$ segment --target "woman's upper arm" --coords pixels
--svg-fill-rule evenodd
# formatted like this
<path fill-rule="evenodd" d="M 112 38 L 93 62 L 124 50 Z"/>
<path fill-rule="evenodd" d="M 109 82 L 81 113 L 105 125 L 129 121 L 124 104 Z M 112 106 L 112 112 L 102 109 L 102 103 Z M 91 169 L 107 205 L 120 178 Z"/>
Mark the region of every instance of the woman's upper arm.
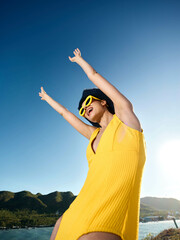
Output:
<path fill-rule="evenodd" d="M 106 79 L 103 76 L 96 72 L 94 72 L 88 76 L 91 81 L 106 95 L 111 99 L 114 104 L 122 108 L 128 106 L 128 107 L 132 105 L 130 101 L 112 84 Z"/>
<path fill-rule="evenodd" d="M 63 113 L 62 117 L 63 116 L 65 120 L 69 122 L 76 130 L 88 139 L 90 139 L 91 136 L 93 132 L 96 128 L 97 127 L 94 127 L 85 123 L 81 120 L 78 117 L 68 110 L 67 110 Z"/>
<path fill-rule="evenodd" d="M 125 108 L 120 109 L 116 108 L 115 109 L 115 113 L 120 120 L 126 125 L 130 127 L 139 131 L 141 131 L 141 125 L 139 120 L 131 107 L 127 107 Z"/>

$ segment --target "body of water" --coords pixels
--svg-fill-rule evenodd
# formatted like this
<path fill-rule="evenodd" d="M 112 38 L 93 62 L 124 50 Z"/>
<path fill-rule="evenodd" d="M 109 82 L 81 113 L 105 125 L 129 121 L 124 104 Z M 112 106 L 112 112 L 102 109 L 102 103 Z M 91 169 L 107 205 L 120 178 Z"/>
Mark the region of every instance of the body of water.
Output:
<path fill-rule="evenodd" d="M 1 230 L 0 233 L 0 240 L 45 240 L 49 240 L 53 229 L 53 227 L 45 227 L 43 228 L 35 228 L 21 229 L 17 229 Z M 162 231 L 169 228 L 175 228 L 175 224 L 174 224 L 173 220 L 169 220 L 165 221 L 150 222 L 144 223 L 139 223 L 139 240 L 141 240 L 145 237 L 146 237 L 148 233 L 152 233 L 152 234 L 156 235 Z M 180 228 L 180 220 L 176 220 L 176 222 L 179 228 Z"/>
<path fill-rule="evenodd" d="M 139 223 L 139 240 L 141 240 L 146 237 L 148 233 L 153 233 L 151 234 L 156 235 L 163 231 L 163 230 L 171 228 L 176 228 L 176 227 L 173 220 L 167 220 L 165 221 L 150 222 L 144 223 Z M 180 220 L 176 220 L 176 222 L 178 226 L 179 229 L 180 227 Z"/>

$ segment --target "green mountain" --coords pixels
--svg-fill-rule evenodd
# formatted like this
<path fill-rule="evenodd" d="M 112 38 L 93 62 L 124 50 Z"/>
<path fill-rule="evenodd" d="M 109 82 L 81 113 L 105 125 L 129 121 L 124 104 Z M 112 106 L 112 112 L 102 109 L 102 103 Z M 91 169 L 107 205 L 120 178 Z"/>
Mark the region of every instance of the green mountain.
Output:
<path fill-rule="evenodd" d="M 45 195 L 39 194 L 41 193 L 33 194 L 28 191 L 23 191 L 15 193 L 7 191 L 0 191 L 0 210 L 4 209 L 12 211 L 27 209 L 31 211 L 34 210 L 38 213 L 54 213 L 58 210 L 60 212 L 64 212 L 74 200 L 77 196 L 74 196 L 72 192 L 68 191 L 69 192 L 58 192 L 58 191 Z"/>
<path fill-rule="evenodd" d="M 8 191 L 0 191 L 0 210 L 7 210 L 11 211 L 22 210 L 27 209 L 31 211 L 34 210 L 38 213 L 46 213 L 50 214 L 51 213 L 55 214 L 57 211 L 61 214 L 64 213 L 71 203 L 75 200 L 76 196 L 70 191 L 64 192 L 59 192 L 57 191 L 44 195 L 40 193 L 34 194 L 28 191 L 23 191 L 15 193 Z M 167 213 L 167 211 L 180 211 L 180 201 L 176 199 L 172 198 L 165 198 L 149 197 L 145 197 L 140 199 L 140 213 L 141 217 L 163 213 Z"/>
<path fill-rule="evenodd" d="M 13 226 L 23 227 L 30 226 L 53 226 L 57 220 L 68 208 L 77 196 L 73 195 L 73 193 L 69 191 L 67 192 L 59 192 L 57 191 L 44 195 L 40 193 L 34 194 L 28 191 L 23 191 L 14 193 L 9 191 L 0 191 L 0 229 L 5 228 L 14 228 Z M 178 216 L 180 216 L 177 212 L 178 210 L 180 214 L 180 201 L 176 199 L 170 198 L 169 199 L 165 198 L 148 197 L 140 198 L 140 218 L 143 218 L 147 216 L 159 216 L 166 218 L 169 210 L 171 212 L 175 210 Z"/>

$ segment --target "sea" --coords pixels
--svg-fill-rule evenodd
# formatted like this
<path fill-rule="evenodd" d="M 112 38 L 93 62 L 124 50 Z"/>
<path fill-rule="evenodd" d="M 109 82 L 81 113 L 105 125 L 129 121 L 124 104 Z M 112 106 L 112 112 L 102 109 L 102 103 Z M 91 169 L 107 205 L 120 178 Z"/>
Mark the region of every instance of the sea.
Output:
<path fill-rule="evenodd" d="M 53 231 L 53 227 L 44 227 L 40 228 L 30 228 L 24 229 L 26 228 L 20 229 L 16 229 L 0 230 L 0 240 L 49 240 L 52 232 Z M 156 221 L 143 223 L 139 222 L 139 240 L 141 240 L 146 237 L 149 233 L 153 234 L 154 236 L 166 229 L 172 228 L 176 228 L 176 227 L 173 220 L 167 220 L 165 221 Z M 180 220 L 176 220 L 176 222 L 178 226 L 179 229 L 180 227 Z"/>

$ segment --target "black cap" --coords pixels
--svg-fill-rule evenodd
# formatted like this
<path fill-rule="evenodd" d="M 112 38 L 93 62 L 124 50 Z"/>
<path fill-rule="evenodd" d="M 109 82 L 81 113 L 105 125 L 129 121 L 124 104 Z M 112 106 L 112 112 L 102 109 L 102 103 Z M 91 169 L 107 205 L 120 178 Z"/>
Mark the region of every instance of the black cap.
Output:
<path fill-rule="evenodd" d="M 93 89 L 84 89 L 83 94 L 82 92 L 82 96 L 79 102 L 78 110 L 80 110 L 80 109 L 82 105 L 82 104 L 86 98 L 87 97 L 90 95 L 91 95 L 98 98 L 102 100 L 106 100 L 108 107 L 107 105 L 107 109 L 108 109 L 110 113 L 115 114 L 114 107 L 114 105 L 111 99 L 100 90 L 101 89 L 95 88 L 91 88 Z M 93 126 L 98 127 L 102 127 L 97 123 L 91 122 L 91 121 L 86 118 Z"/>

